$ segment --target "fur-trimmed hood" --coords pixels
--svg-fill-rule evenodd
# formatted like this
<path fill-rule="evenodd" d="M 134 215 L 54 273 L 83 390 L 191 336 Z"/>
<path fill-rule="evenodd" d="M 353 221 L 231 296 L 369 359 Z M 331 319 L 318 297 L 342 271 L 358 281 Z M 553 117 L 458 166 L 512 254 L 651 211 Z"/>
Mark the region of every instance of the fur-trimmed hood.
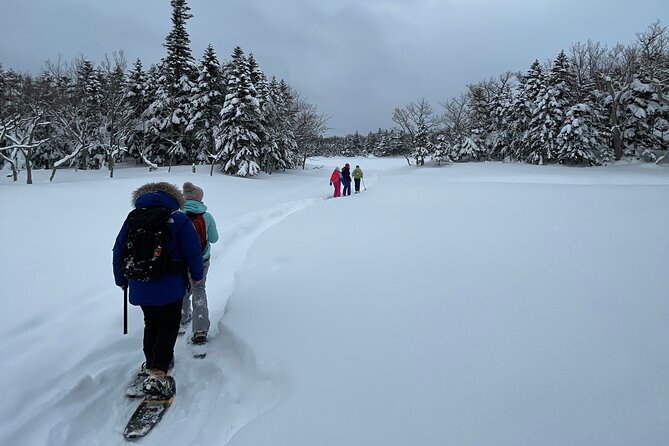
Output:
<path fill-rule="evenodd" d="M 163 192 L 175 199 L 179 209 L 184 207 L 185 200 L 180 188 L 172 184 L 165 182 L 156 182 L 154 183 L 148 183 L 143 185 L 132 193 L 131 201 L 132 207 L 136 206 L 138 198 L 143 195 L 148 193 Z"/>

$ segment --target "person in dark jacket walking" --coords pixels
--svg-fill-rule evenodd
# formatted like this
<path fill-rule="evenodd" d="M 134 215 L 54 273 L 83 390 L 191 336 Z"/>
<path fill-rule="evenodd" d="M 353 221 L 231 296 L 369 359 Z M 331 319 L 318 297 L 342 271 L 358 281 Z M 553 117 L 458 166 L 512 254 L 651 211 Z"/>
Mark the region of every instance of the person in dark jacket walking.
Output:
<path fill-rule="evenodd" d="M 350 169 L 350 164 L 347 162 L 341 172 L 342 176 L 342 182 L 343 186 L 342 195 L 346 196 L 351 194 L 351 181 L 352 181 Z"/>
<path fill-rule="evenodd" d="M 199 238 L 189 217 L 178 210 L 184 205 L 184 198 L 178 187 L 164 182 L 144 184 L 132 194 L 132 203 L 136 209 L 164 208 L 170 213 L 167 222 L 169 233 L 164 242 L 163 250 L 169 253 L 170 262 L 163 274 L 145 281 L 127 279 L 123 274 L 121 268 L 129 229 L 128 220 L 125 221 L 117 237 L 113 250 L 113 269 L 116 285 L 129 291 L 129 300 L 132 305 L 141 306 L 144 316 L 144 328 L 143 349 L 146 361 L 142 366 L 148 375 L 143 386 L 146 393 L 169 398 L 175 391 L 174 380 L 166 375 L 174 358 L 174 349 L 180 324 L 182 303 L 187 287 L 188 273 L 196 284 L 203 279 L 203 261 Z"/>

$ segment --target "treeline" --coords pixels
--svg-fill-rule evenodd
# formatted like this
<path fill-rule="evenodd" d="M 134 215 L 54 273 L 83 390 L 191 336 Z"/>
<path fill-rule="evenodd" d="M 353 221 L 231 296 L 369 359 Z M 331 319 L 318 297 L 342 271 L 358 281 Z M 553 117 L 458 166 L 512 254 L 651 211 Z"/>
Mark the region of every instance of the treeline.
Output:
<path fill-rule="evenodd" d="M 151 169 L 181 164 L 211 164 L 211 172 L 218 165 L 224 173 L 246 176 L 304 165 L 309 152 L 313 150 L 326 128 L 327 118 L 282 80 L 266 77 L 252 54 L 247 55 L 238 46 L 227 63 L 220 63 L 213 47 L 209 46 L 197 64 L 193 58 L 185 22 L 192 16 L 185 0 L 171 0 L 173 26 L 165 41 L 166 55 L 160 62 L 145 69 L 138 59 L 129 70 L 122 53 L 115 53 L 97 65 L 83 58 L 70 62 L 47 62 L 42 73 L 33 75 L 0 68 L 0 165 L 10 165 L 15 181 L 20 170 L 26 169 L 28 183 L 32 182 L 32 168 L 52 168 L 51 180 L 60 166 L 90 169 L 108 168 L 112 177 L 115 163 L 131 160 L 149 165 Z"/>
<path fill-rule="evenodd" d="M 637 35 L 635 41 L 628 45 L 618 44 L 612 47 L 591 41 L 573 44 L 567 53 L 563 50 L 553 61 L 542 64 L 536 60 L 526 73 L 505 73 L 496 78 L 469 85 L 465 93 L 439 104 L 442 108 L 441 113 L 435 113 L 429 102 L 423 98 L 393 111 L 393 120 L 398 126 L 391 130 L 383 130 L 363 136 L 357 134 L 323 140 L 321 146 L 324 154 L 346 154 L 402 155 L 419 166 L 429 158 L 437 163 L 494 160 L 520 161 L 536 164 L 554 163 L 591 166 L 628 157 L 654 162 L 665 156 L 669 145 L 669 36 L 667 28 L 656 22 Z"/>

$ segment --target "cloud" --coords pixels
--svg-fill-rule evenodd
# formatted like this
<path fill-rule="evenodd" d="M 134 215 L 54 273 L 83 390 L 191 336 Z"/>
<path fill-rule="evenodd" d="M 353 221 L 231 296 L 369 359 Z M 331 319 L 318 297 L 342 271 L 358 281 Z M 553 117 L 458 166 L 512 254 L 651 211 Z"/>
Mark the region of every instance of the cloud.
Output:
<path fill-rule="evenodd" d="M 295 0 L 272 2 L 257 0 L 228 0 L 224 2 L 189 0 L 194 18 L 187 23 L 195 59 L 199 59 L 208 44 L 213 44 L 221 60 L 227 60 L 236 44 L 254 53 L 265 73 L 283 78 L 331 116 L 332 133 L 342 134 L 359 130 L 363 133 L 392 125 L 391 116 L 393 108 L 423 97 L 435 102 L 462 93 L 468 84 L 511 70 L 526 70 L 534 59 L 551 59 L 575 41 L 591 39 L 611 44 L 618 41 L 629 42 L 650 23 L 659 18 L 667 25 L 669 12 L 663 0 L 592 0 L 588 2 L 573 0 L 364 0 L 330 0 L 326 2 Z M 68 0 L 4 0 L 0 22 L 0 63 L 7 67 L 36 72 L 46 59 L 54 59 L 61 53 L 66 60 L 82 54 L 98 62 L 107 53 L 122 49 L 130 62 L 139 56 L 147 66 L 164 56 L 163 40 L 171 25 L 169 3 L 165 0 L 116 0 L 112 1 Z"/>

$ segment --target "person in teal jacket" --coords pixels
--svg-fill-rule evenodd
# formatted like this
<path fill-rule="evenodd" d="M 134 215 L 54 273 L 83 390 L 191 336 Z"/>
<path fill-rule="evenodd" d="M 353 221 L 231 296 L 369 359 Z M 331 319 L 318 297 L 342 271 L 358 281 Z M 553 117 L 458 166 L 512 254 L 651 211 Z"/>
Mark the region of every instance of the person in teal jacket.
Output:
<path fill-rule="evenodd" d="M 191 287 L 184 297 L 182 305 L 182 315 L 181 324 L 185 325 L 192 320 L 192 343 L 197 344 L 202 344 L 206 342 L 210 324 L 207 301 L 206 288 L 206 279 L 210 263 L 211 249 L 211 244 L 217 242 L 219 238 L 215 220 L 207 210 L 207 206 L 202 202 L 204 194 L 203 189 L 187 181 L 183 186 L 183 193 L 185 200 L 182 210 L 188 214 L 200 215 L 204 220 L 206 231 L 206 241 L 202 253 L 204 272 L 202 280 L 196 283 L 191 282 Z M 192 312 L 191 309 L 191 294 L 192 296 Z M 194 222 L 197 230 L 197 222 Z"/>

